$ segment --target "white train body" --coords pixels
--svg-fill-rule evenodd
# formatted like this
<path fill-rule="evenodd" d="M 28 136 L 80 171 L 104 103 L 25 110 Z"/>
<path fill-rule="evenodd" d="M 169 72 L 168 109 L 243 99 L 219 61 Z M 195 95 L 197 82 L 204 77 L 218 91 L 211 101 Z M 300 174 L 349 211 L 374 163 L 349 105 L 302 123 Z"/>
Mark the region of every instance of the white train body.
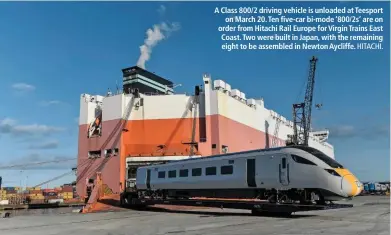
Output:
<path fill-rule="evenodd" d="M 258 150 L 234 153 L 208 157 L 195 158 L 186 160 L 175 161 L 159 165 L 151 165 L 138 168 L 137 172 L 136 183 L 137 190 L 153 192 L 164 192 L 173 197 L 202 197 L 259 198 L 260 192 L 290 192 L 290 197 L 300 191 L 300 195 L 305 191 L 309 193 L 315 192 L 326 201 L 333 201 L 358 195 L 362 190 L 362 186 L 357 178 L 340 164 L 314 148 L 308 147 L 289 146 L 279 148 Z"/>

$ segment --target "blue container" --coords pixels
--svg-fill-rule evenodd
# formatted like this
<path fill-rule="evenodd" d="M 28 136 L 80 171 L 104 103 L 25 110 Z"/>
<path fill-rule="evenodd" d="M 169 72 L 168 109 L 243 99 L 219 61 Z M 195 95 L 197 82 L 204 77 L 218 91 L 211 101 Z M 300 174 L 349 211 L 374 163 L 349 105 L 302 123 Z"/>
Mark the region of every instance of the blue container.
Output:
<path fill-rule="evenodd" d="M 375 184 L 374 183 L 370 183 L 369 186 L 369 191 L 375 191 Z"/>
<path fill-rule="evenodd" d="M 15 187 L 3 187 L 3 189 L 7 191 L 11 191 L 15 190 Z"/>
<path fill-rule="evenodd" d="M 364 184 L 364 191 L 368 192 L 369 190 L 369 185 L 368 184 Z"/>

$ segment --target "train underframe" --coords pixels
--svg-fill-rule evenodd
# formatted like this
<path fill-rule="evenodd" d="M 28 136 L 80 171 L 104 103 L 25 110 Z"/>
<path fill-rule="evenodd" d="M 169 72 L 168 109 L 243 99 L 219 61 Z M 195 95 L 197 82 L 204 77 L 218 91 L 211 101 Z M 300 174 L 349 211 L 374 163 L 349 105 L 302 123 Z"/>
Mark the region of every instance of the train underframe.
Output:
<path fill-rule="evenodd" d="M 235 199 L 239 200 L 244 199 L 253 199 L 265 201 L 269 203 L 288 203 L 306 205 L 323 205 L 332 204 L 331 200 L 328 201 L 324 198 L 337 198 L 338 196 L 326 190 L 320 189 L 291 189 L 287 190 L 271 189 L 221 189 L 217 190 L 213 189 L 195 189 L 179 190 L 175 189 L 167 190 L 139 190 L 133 189 L 128 192 L 132 192 L 133 198 L 144 199 L 153 199 L 166 200 L 168 199 L 179 200 L 195 198 L 224 199 Z"/>
<path fill-rule="evenodd" d="M 135 209 L 144 209 L 152 205 L 168 205 L 193 206 L 239 209 L 246 209 L 251 210 L 252 214 L 258 216 L 267 216 L 290 217 L 293 212 L 336 209 L 353 207 L 353 204 L 342 204 L 326 203 L 322 194 L 323 190 L 315 189 L 291 189 L 286 191 L 274 189 L 268 190 L 264 189 L 242 190 L 184 190 L 158 190 L 154 191 L 150 190 L 138 190 L 134 188 L 127 188 L 121 195 L 120 203 L 124 207 Z M 259 200 L 242 200 L 240 199 L 261 199 Z"/>

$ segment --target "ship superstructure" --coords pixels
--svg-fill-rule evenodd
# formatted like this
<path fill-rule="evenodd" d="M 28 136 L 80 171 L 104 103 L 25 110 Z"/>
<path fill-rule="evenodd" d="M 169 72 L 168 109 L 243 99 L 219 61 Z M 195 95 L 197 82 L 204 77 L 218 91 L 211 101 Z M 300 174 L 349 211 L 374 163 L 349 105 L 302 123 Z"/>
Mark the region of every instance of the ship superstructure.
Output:
<path fill-rule="evenodd" d="M 123 70 L 123 91 L 105 96 L 82 94 L 80 102 L 78 168 L 77 190 L 80 195 L 85 195 L 85 185 L 90 182 L 97 171 L 101 172 L 104 180 L 110 190 L 114 192 L 119 192 L 124 189 L 125 183 L 134 176 L 138 166 L 153 163 L 219 154 L 223 153 L 274 147 L 285 145 L 288 136 L 293 134 L 293 122 L 280 115 L 276 111 L 265 108 L 264 99 L 247 99 L 245 94 L 239 89 L 232 89 L 227 82 L 220 80 L 213 81 L 210 75 L 202 75 L 202 85 L 195 86 L 194 94 L 174 94 L 173 82 L 135 66 Z M 334 159 L 334 151 L 333 146 L 326 142 L 329 131 L 311 132 L 308 145 L 314 147 Z"/>

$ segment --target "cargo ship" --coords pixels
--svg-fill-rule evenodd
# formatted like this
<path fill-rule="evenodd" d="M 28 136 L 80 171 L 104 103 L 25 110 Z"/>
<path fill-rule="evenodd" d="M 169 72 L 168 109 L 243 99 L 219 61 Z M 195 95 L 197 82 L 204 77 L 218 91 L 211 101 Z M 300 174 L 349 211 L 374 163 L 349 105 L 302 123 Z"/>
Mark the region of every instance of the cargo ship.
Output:
<path fill-rule="evenodd" d="M 282 116 L 275 111 L 267 108 L 263 99 L 247 99 L 245 93 L 237 88 L 233 90 L 228 82 L 221 80 L 212 80 L 211 76 L 207 74 L 200 76 L 200 85 L 195 86 L 192 94 L 178 94 L 173 91 L 175 86 L 173 82 L 137 66 L 133 66 L 122 70 L 123 76 L 123 83 L 121 91 L 99 95 L 82 94 L 80 100 L 79 133 L 78 142 L 77 193 L 82 197 L 88 197 L 91 192 L 91 187 L 94 183 L 96 172 L 100 172 L 104 185 L 104 191 L 112 193 L 120 193 L 126 186 L 127 182 L 135 177 L 137 167 L 147 164 L 240 151 L 284 146 L 289 136 L 293 134 L 293 122 Z M 334 159 L 334 149 L 332 145 L 327 143 L 328 131 L 310 132 L 309 144 Z"/>

